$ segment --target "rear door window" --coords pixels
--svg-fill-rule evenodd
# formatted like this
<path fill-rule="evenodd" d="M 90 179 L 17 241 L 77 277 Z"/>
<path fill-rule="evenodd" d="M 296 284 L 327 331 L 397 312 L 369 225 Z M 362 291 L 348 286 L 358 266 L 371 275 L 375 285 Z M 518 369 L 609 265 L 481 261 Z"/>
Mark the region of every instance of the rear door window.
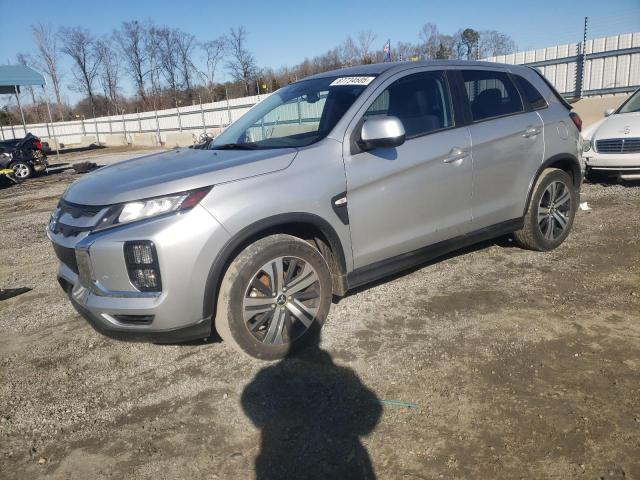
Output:
<path fill-rule="evenodd" d="M 408 75 L 395 81 L 380 94 L 367 110 L 364 117 L 368 118 L 378 116 L 395 116 L 401 121 L 405 129 L 407 138 L 413 138 L 430 132 L 444 129 L 453 126 L 450 94 L 444 72 L 440 71 L 430 71 Z"/>
<path fill-rule="evenodd" d="M 529 81 L 522 77 L 518 75 L 514 75 L 513 77 L 524 99 L 528 102 L 532 109 L 536 110 L 547 107 L 547 103 L 542 95 Z"/>
<path fill-rule="evenodd" d="M 512 114 L 525 111 L 517 88 L 505 72 L 478 70 L 462 70 L 462 75 L 467 96 L 470 106 L 473 122 Z"/>

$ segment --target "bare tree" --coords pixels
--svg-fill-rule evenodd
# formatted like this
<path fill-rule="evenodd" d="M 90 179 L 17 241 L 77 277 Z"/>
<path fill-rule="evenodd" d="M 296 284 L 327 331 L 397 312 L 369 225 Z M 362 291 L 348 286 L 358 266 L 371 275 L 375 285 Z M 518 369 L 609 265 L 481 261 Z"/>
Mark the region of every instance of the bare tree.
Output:
<path fill-rule="evenodd" d="M 213 96 L 215 76 L 218 65 L 224 56 L 227 43 L 226 39 L 223 37 L 219 37 L 216 39 L 202 43 L 201 47 L 205 54 L 206 73 L 202 72 L 201 73 L 206 80 L 207 87 L 210 91 L 211 95 Z"/>
<path fill-rule="evenodd" d="M 56 36 L 51 25 L 41 23 L 36 25 L 31 25 L 32 34 L 34 38 L 37 50 L 36 58 L 39 66 L 46 74 L 49 78 L 54 91 L 59 116 L 61 121 L 64 121 L 63 107 L 61 97 L 61 85 L 62 77 L 59 67 L 59 50 Z"/>
<path fill-rule="evenodd" d="M 256 63 L 253 54 L 246 48 L 246 32 L 245 27 L 241 26 L 235 29 L 231 28 L 227 42 L 229 53 L 231 57 L 226 66 L 229 72 L 235 80 L 243 83 L 246 95 L 249 95 L 249 91 L 251 83 L 251 79 L 254 75 L 256 70 Z"/>
<path fill-rule="evenodd" d="M 160 77 L 162 72 L 161 47 L 162 35 L 162 29 L 152 24 L 147 28 L 145 39 L 145 49 L 148 66 L 148 73 L 151 85 L 151 90 L 154 96 L 154 103 L 156 97 L 160 96 L 161 86 L 161 81 Z"/>
<path fill-rule="evenodd" d="M 436 25 L 432 23 L 425 23 L 419 32 L 419 37 L 422 43 L 422 52 L 427 60 L 435 58 L 441 43 L 441 36 Z"/>
<path fill-rule="evenodd" d="M 517 50 L 516 45 L 512 38 L 505 34 L 494 30 L 488 30 L 480 32 L 478 46 L 480 58 L 485 58 L 490 56 L 503 55 L 513 53 Z"/>
<path fill-rule="evenodd" d="M 34 66 L 34 61 L 32 57 L 28 54 L 27 54 L 21 52 L 16 55 L 16 59 L 19 64 L 30 67 Z M 29 93 L 32 100 L 33 105 L 37 107 L 37 102 L 33 86 L 26 86 L 26 88 Z"/>
<path fill-rule="evenodd" d="M 158 42 L 159 49 L 160 69 L 169 89 L 171 90 L 177 101 L 177 92 L 179 85 L 180 63 L 176 35 L 175 30 L 165 27 L 160 27 L 157 32 L 159 43 Z"/>
<path fill-rule="evenodd" d="M 121 71 L 120 60 L 113 46 L 112 38 L 104 38 L 96 41 L 96 53 L 99 58 L 100 63 L 99 80 L 105 95 L 114 108 L 117 113 L 119 109 L 120 69 Z"/>
<path fill-rule="evenodd" d="M 73 74 L 76 80 L 75 90 L 88 96 L 92 111 L 95 117 L 95 94 L 94 89 L 100 63 L 100 59 L 97 54 L 96 49 L 95 40 L 88 30 L 79 26 L 71 28 L 62 28 L 60 31 L 60 36 L 62 40 L 62 52 L 68 55 L 72 60 L 75 66 L 75 70 Z"/>
<path fill-rule="evenodd" d="M 359 57 L 360 51 L 356 43 L 350 35 L 348 35 L 340 46 L 340 53 L 342 64 L 348 66 L 353 65 L 359 63 Z"/>
<path fill-rule="evenodd" d="M 405 42 L 399 41 L 395 46 L 395 54 L 394 59 L 398 61 L 406 61 L 410 60 L 414 57 L 419 54 L 419 46 L 409 42 Z"/>
<path fill-rule="evenodd" d="M 177 29 L 174 30 L 176 49 L 177 47 L 179 69 L 182 79 L 182 86 L 190 97 L 192 96 L 193 80 L 193 76 L 196 71 L 196 68 L 193 62 L 192 57 L 197 44 L 195 37 L 191 34 Z"/>
<path fill-rule="evenodd" d="M 452 58 L 457 59 L 466 59 L 467 47 L 463 41 L 462 36 L 463 30 L 459 29 L 459 30 L 455 32 L 452 36 Z"/>
<path fill-rule="evenodd" d="M 314 58 L 312 63 L 315 65 L 315 69 L 314 73 L 318 73 L 339 68 L 341 67 L 342 63 L 341 64 L 340 52 L 339 48 L 333 48 L 324 54 Z"/>
<path fill-rule="evenodd" d="M 371 47 L 377 36 L 372 30 L 367 30 L 358 32 L 357 42 L 358 52 L 362 63 L 371 63 Z"/>
<path fill-rule="evenodd" d="M 138 94 L 143 101 L 146 101 L 145 83 L 145 79 L 148 73 L 147 60 L 147 51 L 145 48 L 145 40 L 146 32 L 145 25 L 135 20 L 122 22 L 121 28 L 115 32 L 115 38 L 120 48 L 121 54 L 127 64 L 129 73 L 134 81 Z"/>

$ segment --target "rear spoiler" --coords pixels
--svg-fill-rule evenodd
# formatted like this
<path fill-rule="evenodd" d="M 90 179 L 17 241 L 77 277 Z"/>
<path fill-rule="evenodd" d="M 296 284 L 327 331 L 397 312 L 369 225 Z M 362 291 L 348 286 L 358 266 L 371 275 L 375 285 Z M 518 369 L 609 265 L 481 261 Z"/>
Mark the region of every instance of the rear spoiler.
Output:
<path fill-rule="evenodd" d="M 547 85 L 554 95 L 563 106 L 569 110 L 572 110 L 573 107 L 570 104 L 555 88 L 551 83 L 540 71 L 533 67 L 527 67 L 534 71 L 545 83 Z M 574 102 L 580 99 L 576 98 L 572 100 L 575 101 Z"/>

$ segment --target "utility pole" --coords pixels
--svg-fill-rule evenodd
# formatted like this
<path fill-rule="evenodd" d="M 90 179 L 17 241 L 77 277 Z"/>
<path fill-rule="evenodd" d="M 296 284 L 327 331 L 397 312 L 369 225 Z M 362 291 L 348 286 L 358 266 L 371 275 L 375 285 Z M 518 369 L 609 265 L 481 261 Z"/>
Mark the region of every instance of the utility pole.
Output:
<path fill-rule="evenodd" d="M 176 97 L 175 101 L 177 116 L 177 118 L 179 126 L 179 131 L 182 132 L 183 128 L 182 129 L 181 115 L 179 106 L 179 102 L 181 104 L 182 102 L 177 100 L 177 98 Z"/>
<path fill-rule="evenodd" d="M 198 93 L 200 108 L 202 124 L 203 129 L 203 133 L 206 134 L 206 123 L 205 116 L 200 93 Z"/>
<path fill-rule="evenodd" d="M 121 111 L 123 128 L 123 132 L 125 144 L 127 145 L 129 144 L 127 136 L 126 122 L 125 119 L 125 109 L 122 109 Z"/>
<path fill-rule="evenodd" d="M 225 84 L 225 93 L 227 108 L 228 118 L 228 122 L 227 126 L 231 124 L 232 122 L 232 118 L 229 100 L 227 87 Z"/>
<path fill-rule="evenodd" d="M 140 115 L 138 107 L 136 105 L 136 112 L 138 124 L 138 130 L 141 134 L 142 132 L 142 128 Z"/>
<path fill-rule="evenodd" d="M 584 17 L 584 22 L 583 37 L 582 42 L 580 45 L 580 50 L 577 63 L 576 78 L 576 84 L 575 93 L 576 97 L 581 98 L 583 94 L 584 76 L 584 72 L 586 60 L 586 46 L 588 27 L 588 17 Z"/>

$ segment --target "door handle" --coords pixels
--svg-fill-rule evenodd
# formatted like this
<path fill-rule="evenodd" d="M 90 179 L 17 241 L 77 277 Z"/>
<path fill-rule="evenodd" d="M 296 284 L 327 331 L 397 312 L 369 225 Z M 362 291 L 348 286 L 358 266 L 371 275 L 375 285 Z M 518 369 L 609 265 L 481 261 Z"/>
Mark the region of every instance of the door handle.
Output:
<path fill-rule="evenodd" d="M 458 147 L 453 147 L 443 161 L 445 163 L 452 163 L 463 159 L 468 156 L 468 151 Z"/>
<path fill-rule="evenodd" d="M 541 128 L 539 127 L 528 126 L 524 131 L 522 135 L 523 137 L 528 138 L 536 136 L 541 133 Z"/>

